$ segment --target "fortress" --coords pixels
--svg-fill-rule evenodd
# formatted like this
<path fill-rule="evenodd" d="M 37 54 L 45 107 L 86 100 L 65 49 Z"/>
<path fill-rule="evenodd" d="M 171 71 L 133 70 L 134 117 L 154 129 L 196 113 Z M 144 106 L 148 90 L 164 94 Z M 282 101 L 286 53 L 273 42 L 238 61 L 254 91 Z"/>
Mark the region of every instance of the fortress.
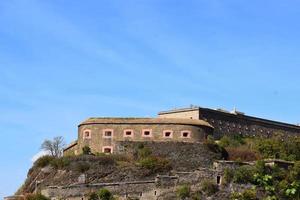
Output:
<path fill-rule="evenodd" d="M 89 118 L 78 125 L 78 139 L 74 142 L 64 149 L 64 155 L 81 155 L 83 146 L 90 146 L 92 153 L 110 153 L 119 152 L 121 147 L 118 146 L 118 142 L 127 141 L 152 141 L 156 142 L 173 141 L 195 143 L 204 141 L 209 134 L 218 139 L 224 135 L 237 134 L 253 137 L 259 136 L 262 137 L 270 137 L 278 134 L 283 136 L 300 135 L 300 126 L 286 123 L 269 120 L 245 115 L 244 113 L 235 110 L 230 112 L 222 109 L 213 109 L 191 106 L 190 108 L 176 109 L 167 111 L 159 112 L 157 118 Z"/>
<path fill-rule="evenodd" d="M 8 200 L 16 200 L 28 193 L 39 192 L 43 195 L 53 200 L 61 199 L 76 200 L 89 200 L 91 194 L 105 188 L 112 192 L 118 199 L 138 199 L 143 200 L 176 199 L 176 193 L 181 186 L 187 185 L 194 194 L 200 195 L 201 199 L 230 199 L 231 192 L 244 191 L 254 185 L 231 182 L 226 184 L 226 168 L 235 171 L 243 167 L 252 167 L 256 164 L 256 160 L 244 162 L 226 159 L 227 150 L 223 151 L 219 146 L 205 141 L 210 136 L 217 139 L 225 135 L 238 134 L 248 137 L 259 137 L 266 138 L 277 136 L 283 139 L 293 136 L 300 136 L 300 126 L 249 116 L 235 110 L 230 112 L 222 109 L 212 109 L 192 106 L 187 108 L 159 112 L 157 117 L 149 118 L 89 118 L 78 125 L 78 139 L 63 150 L 67 157 L 57 158 L 67 164 L 59 168 L 54 167 L 50 164 L 42 167 L 33 167 L 29 172 L 22 191 L 15 196 L 4 198 Z M 277 166 L 283 169 L 288 169 L 296 163 L 277 159 L 264 159 L 265 166 Z M 202 184 L 212 183 L 219 190 L 210 197 L 206 192 L 201 189 Z M 83 150 L 87 145 L 94 155 L 82 155 Z M 146 152 L 150 154 L 142 158 Z M 106 154 L 116 154 L 114 155 L 101 155 Z M 200 188 L 203 192 L 198 193 Z"/>

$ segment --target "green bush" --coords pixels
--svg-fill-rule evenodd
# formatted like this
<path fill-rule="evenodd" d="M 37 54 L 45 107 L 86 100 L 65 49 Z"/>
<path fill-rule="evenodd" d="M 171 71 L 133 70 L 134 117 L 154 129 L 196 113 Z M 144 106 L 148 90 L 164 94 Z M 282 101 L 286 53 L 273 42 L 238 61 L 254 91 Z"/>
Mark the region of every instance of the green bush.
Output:
<path fill-rule="evenodd" d="M 246 189 L 248 190 L 244 190 L 242 193 L 242 200 L 257 200 L 256 193 L 256 191 L 252 189 Z"/>
<path fill-rule="evenodd" d="M 224 184 L 227 184 L 232 182 L 234 175 L 234 170 L 230 169 L 231 168 L 226 168 L 224 171 Z"/>
<path fill-rule="evenodd" d="M 233 200 L 242 200 L 242 194 L 238 192 L 232 192 L 230 195 L 230 199 Z"/>
<path fill-rule="evenodd" d="M 246 166 L 242 166 L 236 169 L 234 174 L 233 181 L 236 183 L 244 184 L 248 183 L 252 183 L 254 178 L 255 170 L 255 168 L 254 167 L 245 165 Z"/>
<path fill-rule="evenodd" d="M 91 150 L 89 146 L 84 146 L 82 149 L 82 154 L 86 155 L 90 155 L 91 154 Z"/>
<path fill-rule="evenodd" d="M 228 152 L 224 149 L 226 148 L 224 148 L 219 145 L 214 141 L 210 140 L 207 140 L 204 144 L 208 150 L 213 152 L 215 153 L 219 153 L 221 154 L 223 159 L 227 160 L 228 158 Z"/>
<path fill-rule="evenodd" d="M 39 193 L 37 194 L 31 194 L 26 196 L 25 199 L 26 200 L 50 200 L 50 199 Z"/>
<path fill-rule="evenodd" d="M 176 191 L 177 197 L 180 199 L 184 199 L 190 197 L 190 187 L 186 185 L 181 185 L 183 186 L 179 186 Z"/>
<path fill-rule="evenodd" d="M 160 170 L 167 169 L 171 168 L 170 167 L 170 162 L 167 160 L 163 158 L 151 156 L 139 160 L 138 162 L 138 166 L 151 170 L 153 172 Z"/>
<path fill-rule="evenodd" d="M 199 191 L 197 192 L 191 196 L 191 199 L 194 200 L 201 200 L 202 199 L 201 196 L 201 192 Z"/>
<path fill-rule="evenodd" d="M 52 164 L 50 165 L 56 169 L 63 169 L 68 166 L 69 166 L 70 162 L 69 158 L 67 157 L 63 157 L 59 158 L 56 158 L 52 160 L 50 164 Z"/>
<path fill-rule="evenodd" d="M 257 200 L 258 198 L 256 196 L 256 191 L 252 189 L 247 189 L 242 192 L 243 193 L 235 192 L 231 193 L 230 198 L 232 200 Z"/>
<path fill-rule="evenodd" d="M 112 200 L 114 199 L 112 194 L 108 189 L 104 188 L 100 189 L 97 193 L 97 194 L 100 199 L 101 200 Z"/>
<path fill-rule="evenodd" d="M 201 185 L 201 190 L 204 192 L 209 196 L 213 195 L 214 194 L 218 191 L 218 187 L 216 183 L 215 183 L 211 180 L 204 180 Z"/>
<path fill-rule="evenodd" d="M 229 147 L 225 149 L 228 153 L 228 160 L 241 161 L 246 161 L 244 162 L 251 161 L 255 161 L 259 159 L 260 157 L 256 152 L 252 150 L 239 147 Z"/>
<path fill-rule="evenodd" d="M 283 139 L 280 137 L 272 137 L 274 138 L 262 139 L 258 140 L 257 138 L 256 142 L 255 149 L 262 154 L 264 158 L 277 158 L 287 160 L 295 161 L 300 160 L 300 137 L 287 137 Z"/>
<path fill-rule="evenodd" d="M 88 200 L 99 200 L 99 199 L 98 195 L 94 192 L 90 194 L 89 195 Z"/>
<path fill-rule="evenodd" d="M 49 155 L 44 155 L 46 156 L 43 156 L 39 158 L 35 161 L 34 166 L 39 167 L 45 167 L 51 163 L 51 161 L 55 159 L 54 157 Z"/>
<path fill-rule="evenodd" d="M 152 156 L 152 152 L 151 149 L 147 147 L 142 147 L 144 148 L 140 148 L 138 151 L 138 155 L 139 159 L 142 159 L 150 156 L 151 154 Z"/>
<path fill-rule="evenodd" d="M 291 169 L 289 173 L 288 177 L 291 182 L 294 181 L 300 180 L 300 161 L 297 161 Z"/>
<path fill-rule="evenodd" d="M 139 149 L 140 149 L 144 148 L 144 144 L 143 143 L 139 143 L 137 147 Z"/>
<path fill-rule="evenodd" d="M 75 163 L 75 167 L 76 171 L 79 171 L 77 172 L 83 173 L 89 170 L 90 168 L 90 164 L 88 162 L 80 161 Z"/>
<path fill-rule="evenodd" d="M 242 145 L 246 143 L 244 139 L 241 135 L 237 134 L 233 134 L 235 135 L 225 136 L 224 136 L 220 139 L 219 144 L 221 146 L 225 148 L 226 147 L 237 147 Z"/>

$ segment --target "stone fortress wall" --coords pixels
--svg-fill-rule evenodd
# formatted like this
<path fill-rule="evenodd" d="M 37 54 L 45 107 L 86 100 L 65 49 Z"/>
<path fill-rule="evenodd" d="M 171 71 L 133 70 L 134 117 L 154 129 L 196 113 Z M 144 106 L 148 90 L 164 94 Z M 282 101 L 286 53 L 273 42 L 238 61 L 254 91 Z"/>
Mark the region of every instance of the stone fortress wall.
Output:
<path fill-rule="evenodd" d="M 210 133 L 217 139 L 225 135 L 236 134 L 240 134 L 245 136 L 258 137 L 269 137 L 280 134 L 284 137 L 291 136 L 300 135 L 300 126 L 286 123 L 248 116 L 241 112 L 235 111 L 230 112 L 222 109 L 213 109 L 197 107 L 188 108 L 171 110 L 158 113 L 158 118 L 91 118 L 81 123 L 78 127 L 78 137 L 77 141 L 71 144 L 65 149 L 64 154 L 69 155 L 73 154 L 77 155 L 81 153 L 84 146 L 89 146 L 93 152 L 113 153 L 115 148 L 115 141 L 169 141 L 192 142 L 202 142 Z"/>
<path fill-rule="evenodd" d="M 255 136 L 269 137 L 273 136 L 277 134 L 281 134 L 285 136 L 291 136 L 300 135 L 300 126 L 298 125 L 291 124 L 269 120 L 250 116 L 248 116 L 241 112 L 235 110 L 230 112 L 225 110 L 219 109 L 213 109 L 197 107 L 193 107 L 191 108 L 181 109 L 177 109 L 168 111 L 160 112 L 158 115 L 159 118 L 181 118 L 200 119 L 206 121 L 214 127 L 214 137 L 219 138 L 224 135 L 235 134 L 240 134 L 246 136 L 257 137 Z"/>
<path fill-rule="evenodd" d="M 82 148 L 88 145 L 93 153 L 99 152 L 100 153 L 113 153 L 116 148 L 116 142 L 121 141 L 135 141 L 139 142 L 144 141 L 170 142 L 168 141 L 189 142 L 194 143 L 204 141 L 208 135 L 213 133 L 213 127 L 206 122 L 201 120 L 183 119 L 170 119 L 148 118 L 91 118 L 81 123 L 78 127 L 78 140 L 65 149 L 64 154 L 66 155 L 74 153 L 76 155 L 82 153 Z"/>
<path fill-rule="evenodd" d="M 177 186 L 187 184 L 196 184 L 204 180 L 208 179 L 217 181 L 218 171 L 210 169 L 201 168 L 197 170 L 189 172 L 176 172 L 174 171 L 172 175 L 157 175 L 155 179 L 151 180 L 136 181 L 120 182 L 106 183 L 86 184 L 75 184 L 71 186 L 50 186 L 43 189 L 41 191 L 42 194 L 54 200 L 64 199 L 75 200 L 88 200 L 90 193 L 98 191 L 102 188 L 105 188 L 112 192 L 118 199 L 122 200 L 131 199 L 148 200 L 152 200 L 163 199 L 162 197 L 166 194 L 172 193 L 175 194 Z"/>

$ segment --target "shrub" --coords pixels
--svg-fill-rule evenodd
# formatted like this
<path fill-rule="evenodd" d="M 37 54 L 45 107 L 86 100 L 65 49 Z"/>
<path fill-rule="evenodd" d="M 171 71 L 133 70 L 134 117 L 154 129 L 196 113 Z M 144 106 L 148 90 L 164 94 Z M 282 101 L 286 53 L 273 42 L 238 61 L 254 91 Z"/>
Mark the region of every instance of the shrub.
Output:
<path fill-rule="evenodd" d="M 90 168 L 90 164 L 88 162 L 80 161 L 78 162 L 76 162 L 75 166 L 75 170 L 81 173 L 83 173 L 89 170 Z"/>
<path fill-rule="evenodd" d="M 141 147 L 138 151 L 138 156 L 140 159 L 144 158 L 149 157 L 152 153 L 151 149 L 147 147 L 143 147 L 142 149 Z"/>
<path fill-rule="evenodd" d="M 226 150 L 228 153 L 228 158 L 229 160 L 233 160 L 238 161 L 236 160 L 243 161 L 254 161 L 259 159 L 260 157 L 257 153 L 253 151 L 248 149 L 236 148 L 226 148 Z"/>
<path fill-rule="evenodd" d="M 230 198 L 232 200 L 257 200 L 256 194 L 255 190 L 251 189 L 247 189 L 242 192 L 243 193 L 235 192 L 231 193 Z"/>
<path fill-rule="evenodd" d="M 112 200 L 114 199 L 112 193 L 108 190 L 109 189 L 103 188 L 99 190 L 98 193 L 97 192 L 99 198 L 101 199 L 99 200 Z"/>
<path fill-rule="evenodd" d="M 282 141 L 277 139 L 271 138 L 270 139 L 258 140 L 256 147 L 257 150 L 266 158 L 279 158 L 281 146 Z"/>
<path fill-rule="evenodd" d="M 97 153 L 94 155 L 98 156 L 106 156 L 106 154 L 102 152 L 100 153 L 101 152 L 95 152 Z"/>
<path fill-rule="evenodd" d="M 137 147 L 139 149 L 140 149 L 144 148 L 144 144 L 143 143 L 139 143 Z"/>
<path fill-rule="evenodd" d="M 246 189 L 248 190 L 244 190 L 242 193 L 242 200 L 257 200 L 256 193 L 256 191 L 252 189 Z"/>
<path fill-rule="evenodd" d="M 208 150 L 209 150 L 215 153 L 219 153 L 221 154 L 223 159 L 227 160 L 228 158 L 228 153 L 225 149 L 225 148 L 222 147 L 213 141 L 211 140 L 207 140 L 204 144 Z"/>
<path fill-rule="evenodd" d="M 138 165 L 143 168 L 145 168 L 151 170 L 153 172 L 160 170 L 166 169 L 170 168 L 170 162 L 167 160 L 163 158 L 151 156 L 146 158 L 141 159 L 138 161 Z"/>
<path fill-rule="evenodd" d="M 243 184 L 248 183 L 252 183 L 253 181 L 254 176 L 255 172 L 255 170 L 252 166 L 248 166 L 244 165 L 246 166 L 242 166 L 236 169 L 234 175 L 233 180 L 235 183 L 239 183 Z"/>
<path fill-rule="evenodd" d="M 218 186 L 213 181 L 209 180 L 204 180 L 201 185 L 201 190 L 207 194 L 209 196 L 210 196 L 214 194 L 218 191 Z"/>
<path fill-rule="evenodd" d="M 132 157 L 131 157 L 128 155 L 114 154 L 108 154 L 110 155 L 105 155 L 111 158 L 115 161 L 124 162 L 128 162 L 132 161 Z"/>
<path fill-rule="evenodd" d="M 89 146 L 84 146 L 82 149 L 82 153 L 85 155 L 90 155 L 91 154 L 91 150 Z"/>
<path fill-rule="evenodd" d="M 219 144 L 221 146 L 225 148 L 226 147 L 237 147 L 242 145 L 245 144 L 244 138 L 240 135 L 238 134 L 233 134 L 235 135 L 228 136 L 224 136 L 220 139 Z"/>
<path fill-rule="evenodd" d="M 50 165 L 56 169 L 63 169 L 69 165 L 70 163 L 70 161 L 68 157 L 62 157 L 60 158 L 56 158 L 52 160 L 50 164 L 52 164 Z"/>
<path fill-rule="evenodd" d="M 227 184 L 231 182 L 232 182 L 234 175 L 234 170 L 230 169 L 231 168 L 226 168 L 224 171 L 224 183 Z"/>
<path fill-rule="evenodd" d="M 25 197 L 25 200 L 50 200 L 50 199 L 39 193 L 37 194 L 30 194 Z"/>
<path fill-rule="evenodd" d="M 94 192 L 90 194 L 89 195 L 88 200 L 99 200 L 99 199 L 98 195 Z"/>
<path fill-rule="evenodd" d="M 287 160 L 291 160 L 293 161 L 300 160 L 300 137 L 285 137 L 283 140 L 282 137 L 275 137 L 271 138 L 262 140 L 257 140 L 256 142 L 255 149 L 262 154 L 264 158 L 277 158 Z"/>
<path fill-rule="evenodd" d="M 176 191 L 177 197 L 181 199 L 184 199 L 190 197 L 190 187 L 186 185 L 181 185 L 183 186 L 179 186 Z"/>
<path fill-rule="evenodd" d="M 242 194 L 238 192 L 232 192 L 230 195 L 230 199 L 233 200 L 241 200 L 242 198 Z"/>
<path fill-rule="evenodd" d="M 300 180 L 300 161 L 297 161 L 291 169 L 289 175 L 289 180 L 293 181 Z"/>
<path fill-rule="evenodd" d="M 46 156 L 43 156 L 39 158 L 35 161 L 34 166 L 39 167 L 45 167 L 51 163 L 51 161 L 55 159 L 54 157 L 49 155 L 44 155 Z"/>
<path fill-rule="evenodd" d="M 202 199 L 201 196 L 201 192 L 200 191 L 196 192 L 195 194 L 193 194 L 191 198 L 193 199 L 191 200 L 201 200 Z"/>
<path fill-rule="evenodd" d="M 290 198 L 299 200 L 300 198 L 300 182 L 299 180 L 297 181 L 292 182 L 290 185 L 289 184 L 285 191 L 285 195 Z"/>

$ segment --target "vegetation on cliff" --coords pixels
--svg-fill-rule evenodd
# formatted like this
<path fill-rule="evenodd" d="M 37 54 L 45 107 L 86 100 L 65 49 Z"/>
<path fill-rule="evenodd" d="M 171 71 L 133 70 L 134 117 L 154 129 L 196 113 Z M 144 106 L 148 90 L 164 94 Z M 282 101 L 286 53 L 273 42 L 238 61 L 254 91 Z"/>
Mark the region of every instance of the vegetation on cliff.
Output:
<path fill-rule="evenodd" d="M 246 161 L 256 161 L 256 165 L 241 165 L 240 167 L 233 169 L 228 168 L 224 170 L 223 178 L 221 186 L 217 186 L 215 180 L 208 179 L 197 185 L 191 185 L 187 184 L 178 186 L 175 196 L 180 199 L 204 199 L 209 196 L 214 199 L 251 200 L 259 199 L 270 200 L 275 200 L 286 199 L 284 200 L 300 199 L 300 139 L 297 137 L 291 137 L 284 140 L 280 137 L 266 138 L 246 138 L 239 135 L 234 135 L 230 136 L 225 136 L 218 141 L 214 141 L 211 137 L 204 144 L 194 144 L 166 142 L 165 143 L 149 142 L 121 142 L 120 145 L 124 146 L 124 152 L 119 154 L 113 154 L 107 155 L 102 153 L 92 154 L 88 147 L 84 147 L 82 155 L 78 156 L 54 157 L 56 156 L 44 156 L 38 159 L 29 171 L 27 179 L 20 193 L 31 193 L 35 188 L 34 180 L 41 179 L 40 187 L 62 185 L 70 185 L 78 182 L 78 178 L 82 173 L 86 174 L 86 183 L 115 182 L 145 180 L 153 180 L 157 174 L 169 174 L 172 170 L 179 171 L 192 171 L 202 168 L 211 168 L 212 164 L 214 160 L 225 159 L 237 161 L 239 163 Z M 273 158 L 294 161 L 294 165 L 291 164 L 289 168 L 284 168 L 276 166 L 267 166 L 262 160 L 266 158 Z M 96 200 L 101 199 L 98 193 L 91 194 L 91 198 Z M 241 189 L 231 191 L 232 185 Z"/>
<path fill-rule="evenodd" d="M 128 142 L 123 144 L 126 148 L 124 154 L 107 154 L 100 153 L 93 155 L 87 147 L 84 154 L 77 156 L 68 156 L 62 157 L 44 156 L 38 159 L 28 173 L 28 177 L 23 187 L 18 193 L 32 193 L 36 186 L 33 182 L 37 179 L 44 181 L 39 184 L 39 187 L 63 185 L 70 185 L 78 182 L 78 178 L 83 172 L 86 176 L 86 183 L 114 182 L 147 180 L 153 180 L 157 174 L 168 174 L 171 170 L 184 171 L 182 170 L 191 171 L 195 170 L 200 166 L 209 168 L 214 160 L 223 158 L 219 151 L 214 152 L 210 150 L 205 145 L 181 143 L 168 142 L 161 144 L 153 142 L 137 143 L 132 143 Z"/>
<path fill-rule="evenodd" d="M 290 136 L 283 139 L 283 137 L 280 133 L 276 136 L 269 138 L 250 137 L 246 138 L 238 134 L 234 134 L 229 136 L 223 136 L 218 143 L 221 146 L 225 148 L 228 153 L 228 160 L 245 161 L 252 161 L 269 158 L 280 159 L 290 161 L 300 161 L 300 137 L 295 137 Z"/>

